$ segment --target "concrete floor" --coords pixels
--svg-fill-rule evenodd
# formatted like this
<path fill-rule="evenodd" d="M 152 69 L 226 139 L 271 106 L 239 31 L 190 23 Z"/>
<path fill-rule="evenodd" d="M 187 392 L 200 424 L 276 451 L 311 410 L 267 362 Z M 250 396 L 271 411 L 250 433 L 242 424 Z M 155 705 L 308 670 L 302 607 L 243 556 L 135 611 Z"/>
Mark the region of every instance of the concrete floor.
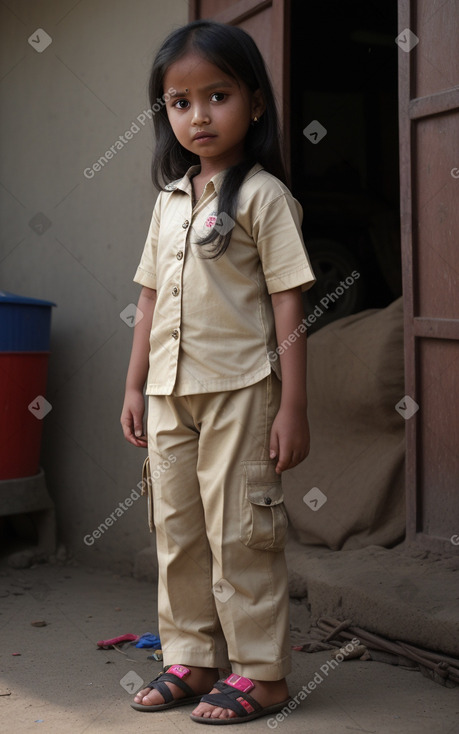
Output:
<path fill-rule="evenodd" d="M 0 566 L 0 623 L 2 670 L 0 685 L 1 731 L 9 732 L 94 734 L 113 731 L 173 734 L 201 730 L 188 717 L 193 707 L 185 707 L 164 713 L 137 713 L 129 705 L 132 696 L 119 682 L 124 678 L 148 682 L 162 665 L 147 660 L 148 651 L 132 647 L 122 652 L 96 649 L 96 641 L 129 632 L 136 634 L 157 631 L 155 590 L 153 585 L 101 571 L 70 565 L 40 565 L 24 570 L 12 570 L 4 564 Z M 293 651 L 293 673 L 289 677 L 290 694 L 294 695 L 319 674 L 323 679 L 301 704 L 282 721 L 267 717 L 242 725 L 232 725 L 231 733 L 272 731 L 308 734 L 348 734 L 355 732 L 370 734 L 457 734 L 459 730 L 459 689 L 446 689 L 415 672 L 376 662 L 346 661 L 324 675 L 330 653 L 307 653 Z M 298 643 L 310 625 L 306 605 L 292 602 L 292 642 Z M 46 620 L 46 626 L 34 627 L 31 621 Z"/>

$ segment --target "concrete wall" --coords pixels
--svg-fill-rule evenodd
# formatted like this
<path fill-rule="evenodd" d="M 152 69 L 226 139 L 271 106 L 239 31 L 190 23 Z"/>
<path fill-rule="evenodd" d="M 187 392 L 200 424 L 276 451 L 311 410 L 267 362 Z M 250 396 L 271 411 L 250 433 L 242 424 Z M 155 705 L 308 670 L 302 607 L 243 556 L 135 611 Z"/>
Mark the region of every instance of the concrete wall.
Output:
<path fill-rule="evenodd" d="M 150 181 L 150 164 L 153 139 L 151 120 L 142 125 L 138 118 L 149 107 L 146 90 L 150 66 L 158 44 L 170 30 L 188 21 L 188 3 L 184 0 L 59 0 L 8 0 L 0 4 L 1 51 L 0 96 L 2 120 L 0 165 L 2 238 L 0 251 L 1 289 L 54 302 L 48 396 L 53 410 L 45 417 L 42 462 L 57 509 L 59 538 L 76 557 L 89 564 L 128 570 L 137 552 L 151 543 L 146 517 L 145 498 L 140 498 L 90 547 L 82 541 L 130 494 L 138 481 L 145 452 L 125 443 L 119 423 L 132 331 L 119 314 L 138 298 L 139 288 L 132 280 L 146 235 L 156 193 Z M 132 126 L 133 134 L 92 178 L 84 174 Z"/>

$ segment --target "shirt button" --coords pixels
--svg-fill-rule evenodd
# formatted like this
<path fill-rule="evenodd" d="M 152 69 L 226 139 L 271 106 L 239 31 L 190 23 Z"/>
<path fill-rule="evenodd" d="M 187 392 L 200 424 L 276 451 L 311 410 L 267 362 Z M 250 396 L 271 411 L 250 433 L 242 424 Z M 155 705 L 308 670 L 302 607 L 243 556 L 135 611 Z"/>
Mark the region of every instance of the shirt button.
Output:
<path fill-rule="evenodd" d="M 180 292 L 180 289 L 176 286 L 175 285 L 171 292 L 173 296 L 178 296 Z"/>
<path fill-rule="evenodd" d="M 266 505 L 270 505 L 272 502 L 272 501 L 271 497 L 266 497 L 265 496 L 264 501 Z"/>
<path fill-rule="evenodd" d="M 181 260 L 183 257 L 183 252 L 184 251 L 180 250 L 176 253 L 176 256 L 177 260 Z"/>
<path fill-rule="evenodd" d="M 182 228 L 185 229 L 189 226 L 189 220 L 184 220 L 184 222 L 182 224 Z"/>
<path fill-rule="evenodd" d="M 172 338 L 177 339 L 178 339 L 179 335 L 179 333 L 178 329 L 174 329 L 174 330 L 171 334 Z"/>

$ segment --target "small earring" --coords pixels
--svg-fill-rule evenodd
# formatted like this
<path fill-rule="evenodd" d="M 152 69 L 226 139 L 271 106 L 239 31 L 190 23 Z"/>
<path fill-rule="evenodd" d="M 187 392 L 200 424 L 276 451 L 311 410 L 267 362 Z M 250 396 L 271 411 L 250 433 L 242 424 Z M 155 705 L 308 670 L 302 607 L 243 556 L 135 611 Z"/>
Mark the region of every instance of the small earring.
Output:
<path fill-rule="evenodd" d="M 253 122 L 256 123 L 258 121 L 258 117 L 256 116 L 253 118 Z"/>

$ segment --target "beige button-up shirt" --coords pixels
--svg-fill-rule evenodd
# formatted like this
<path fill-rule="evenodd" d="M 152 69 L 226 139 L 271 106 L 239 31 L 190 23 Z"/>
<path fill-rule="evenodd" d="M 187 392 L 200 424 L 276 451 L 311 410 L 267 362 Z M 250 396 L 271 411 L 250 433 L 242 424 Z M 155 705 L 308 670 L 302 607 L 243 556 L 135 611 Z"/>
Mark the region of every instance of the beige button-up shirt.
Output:
<path fill-rule="evenodd" d="M 270 361 L 269 356 L 277 347 L 273 312 L 270 294 L 301 286 L 304 291 L 315 282 L 301 234 L 302 209 L 284 184 L 257 164 L 248 173 L 240 189 L 236 222 L 223 213 L 217 221 L 218 195 L 225 172 L 218 173 L 207 183 L 200 199 L 193 208 L 191 177 L 199 171 L 199 166 L 192 166 L 182 179 L 172 182 L 158 196 L 140 263 L 134 278 L 137 283 L 158 291 L 150 338 L 150 362 L 146 393 L 153 395 L 182 395 L 238 389 L 255 383 L 267 376 L 273 368 L 281 378 L 279 360 Z M 214 226 L 220 227 L 221 232 L 231 227 L 231 241 L 224 255 L 216 259 L 203 257 L 207 248 L 194 244 Z"/>

